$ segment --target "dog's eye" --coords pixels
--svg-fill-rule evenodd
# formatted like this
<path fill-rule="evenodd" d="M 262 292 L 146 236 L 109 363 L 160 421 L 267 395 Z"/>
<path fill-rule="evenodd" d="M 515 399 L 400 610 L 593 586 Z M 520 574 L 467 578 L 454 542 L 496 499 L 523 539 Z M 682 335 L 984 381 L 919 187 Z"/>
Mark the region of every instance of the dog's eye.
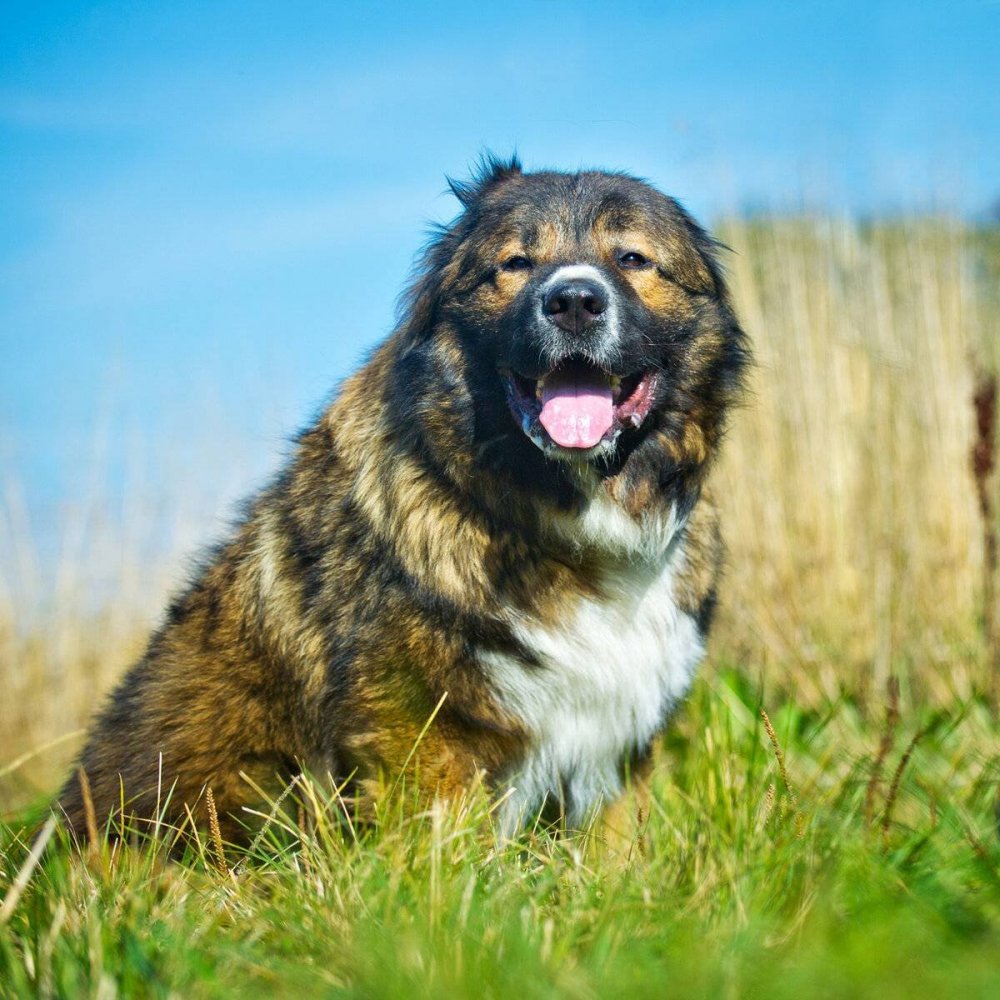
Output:
<path fill-rule="evenodd" d="M 531 260 L 525 256 L 521 255 L 514 255 L 503 262 L 501 266 L 503 270 L 511 271 L 526 270 L 532 268 L 533 265 Z"/>
<path fill-rule="evenodd" d="M 650 263 L 649 259 L 635 251 L 630 251 L 620 255 L 617 262 L 623 267 L 629 269 L 637 269 L 645 267 Z"/>

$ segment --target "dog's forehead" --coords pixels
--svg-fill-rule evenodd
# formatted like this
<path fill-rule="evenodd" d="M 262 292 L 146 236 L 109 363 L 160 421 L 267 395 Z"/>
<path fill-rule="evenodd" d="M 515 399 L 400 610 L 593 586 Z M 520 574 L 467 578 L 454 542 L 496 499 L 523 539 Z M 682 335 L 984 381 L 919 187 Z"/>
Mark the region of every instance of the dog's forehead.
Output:
<path fill-rule="evenodd" d="M 480 219 L 479 229 L 496 237 L 519 239 L 526 245 L 556 241 L 582 244 L 615 232 L 643 232 L 653 239 L 673 241 L 688 234 L 677 204 L 646 183 L 621 175 L 594 172 L 577 174 L 544 173 L 526 174 L 503 186 Z"/>

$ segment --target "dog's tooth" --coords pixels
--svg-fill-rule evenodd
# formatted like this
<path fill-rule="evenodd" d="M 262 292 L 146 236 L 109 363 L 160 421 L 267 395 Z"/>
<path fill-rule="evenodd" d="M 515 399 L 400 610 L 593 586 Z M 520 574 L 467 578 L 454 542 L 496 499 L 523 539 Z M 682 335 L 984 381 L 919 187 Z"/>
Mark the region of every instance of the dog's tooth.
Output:
<path fill-rule="evenodd" d="M 642 418 L 638 412 L 633 412 L 629 417 L 629 421 L 634 428 L 638 428 L 642 423 Z"/>
<path fill-rule="evenodd" d="M 535 391 L 536 399 L 540 400 L 542 399 L 544 382 L 544 378 L 539 378 L 536 382 L 536 389 Z"/>
<path fill-rule="evenodd" d="M 609 381 L 610 387 L 614 390 L 619 389 L 621 384 L 621 378 L 616 376 L 610 376 Z"/>

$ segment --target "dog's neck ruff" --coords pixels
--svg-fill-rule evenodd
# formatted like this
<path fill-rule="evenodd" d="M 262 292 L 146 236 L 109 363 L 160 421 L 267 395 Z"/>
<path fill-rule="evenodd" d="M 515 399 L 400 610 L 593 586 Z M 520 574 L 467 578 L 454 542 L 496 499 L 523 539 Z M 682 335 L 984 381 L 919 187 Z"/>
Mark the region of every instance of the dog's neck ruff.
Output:
<path fill-rule="evenodd" d="M 587 550 L 602 554 L 613 563 L 639 561 L 656 565 L 666 559 L 668 550 L 676 539 L 686 520 L 678 512 L 676 503 L 644 511 L 637 519 L 631 516 L 602 489 L 593 490 L 583 510 L 579 512 L 556 512 L 549 514 L 544 523 L 548 531 L 562 543 L 580 551 Z"/>

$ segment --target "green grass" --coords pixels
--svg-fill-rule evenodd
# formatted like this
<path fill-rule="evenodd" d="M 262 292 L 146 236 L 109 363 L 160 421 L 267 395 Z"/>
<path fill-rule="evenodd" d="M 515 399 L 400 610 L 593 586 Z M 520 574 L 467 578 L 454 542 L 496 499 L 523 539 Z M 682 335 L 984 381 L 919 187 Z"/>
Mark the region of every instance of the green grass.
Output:
<path fill-rule="evenodd" d="M 290 996 L 655 997 L 996 996 L 1000 987 L 1000 860 L 994 808 L 1000 757 L 1000 728 L 986 705 L 973 699 L 932 715 L 903 707 L 896 723 L 877 710 L 870 719 L 847 697 L 806 713 L 777 695 L 763 697 L 784 756 L 787 784 L 759 712 L 762 696 L 746 675 L 733 671 L 702 680 L 666 739 L 654 782 L 655 806 L 645 835 L 645 855 L 627 867 L 597 860 L 580 838 L 557 838 L 538 831 L 497 852 L 484 799 L 431 809 L 389 808 L 376 827 L 355 837 L 331 813 L 303 828 L 281 812 L 248 856 L 228 848 L 224 873 L 211 845 L 194 845 L 180 864 L 147 849 L 81 859 L 55 836 L 0 932 L 0 996 Z M 27 820 L 0 828 L 0 898 L 5 896 L 27 853 Z"/>

